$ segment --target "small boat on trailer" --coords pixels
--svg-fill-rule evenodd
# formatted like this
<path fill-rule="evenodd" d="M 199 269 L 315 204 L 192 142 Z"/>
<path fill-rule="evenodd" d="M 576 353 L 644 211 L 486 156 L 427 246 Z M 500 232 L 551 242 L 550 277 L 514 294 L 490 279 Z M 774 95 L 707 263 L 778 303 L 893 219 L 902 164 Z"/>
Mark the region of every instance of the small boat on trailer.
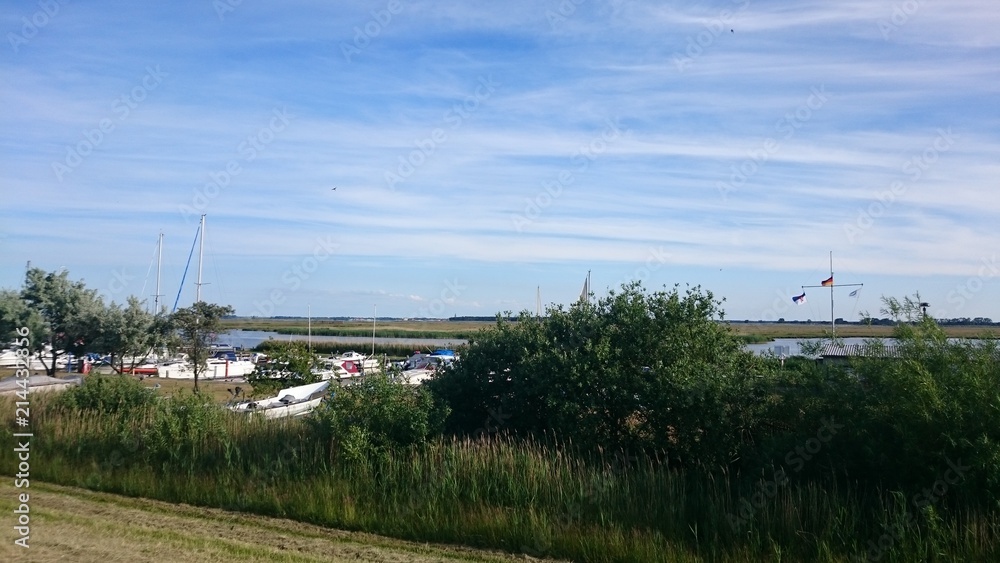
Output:
<path fill-rule="evenodd" d="M 315 383 L 282 389 L 273 397 L 257 400 L 242 401 L 228 407 L 231 411 L 246 413 L 254 416 L 261 415 L 269 419 L 303 416 L 315 409 L 326 395 L 331 382 L 327 380 Z"/>

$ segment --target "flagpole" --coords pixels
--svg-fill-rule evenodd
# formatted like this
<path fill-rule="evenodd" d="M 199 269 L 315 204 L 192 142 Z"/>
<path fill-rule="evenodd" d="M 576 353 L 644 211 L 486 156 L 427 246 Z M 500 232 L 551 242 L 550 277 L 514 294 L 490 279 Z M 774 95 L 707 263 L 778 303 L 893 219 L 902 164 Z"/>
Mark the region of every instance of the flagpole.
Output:
<path fill-rule="evenodd" d="M 831 292 L 830 296 L 831 314 L 831 328 L 832 336 L 835 337 L 836 326 L 835 321 L 834 296 L 834 288 L 839 287 L 864 286 L 860 283 L 844 284 L 835 284 L 834 278 L 832 252 L 832 249 L 829 254 L 830 256 L 830 277 L 826 281 L 830 281 L 829 285 L 822 283 L 819 285 L 802 285 L 803 291 L 805 288 L 824 287 L 829 287 Z"/>
<path fill-rule="evenodd" d="M 831 316 L 831 327 L 832 335 L 835 336 L 835 326 L 834 303 L 834 290 L 835 282 L 831 281 L 830 288 Z M 834 277 L 833 266 L 832 253 L 832 249 L 829 254 L 830 254 L 830 279 L 833 280 Z"/>

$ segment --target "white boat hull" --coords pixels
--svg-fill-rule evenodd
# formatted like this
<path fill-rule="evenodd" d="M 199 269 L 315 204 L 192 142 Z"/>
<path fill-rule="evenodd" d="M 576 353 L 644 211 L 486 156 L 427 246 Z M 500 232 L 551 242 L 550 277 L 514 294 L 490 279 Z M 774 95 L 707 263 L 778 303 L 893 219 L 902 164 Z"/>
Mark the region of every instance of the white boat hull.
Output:
<path fill-rule="evenodd" d="M 239 360 L 235 361 L 223 360 L 209 360 L 205 370 L 198 375 L 200 380 L 242 378 L 254 372 L 255 364 L 249 360 Z M 157 365 L 157 377 L 173 379 L 194 379 L 194 371 L 188 362 L 174 362 Z"/>
<path fill-rule="evenodd" d="M 243 401 L 229 407 L 231 411 L 246 413 L 252 416 L 263 416 L 269 419 L 303 416 L 311 412 L 321 403 L 330 384 L 330 380 L 321 382 L 283 389 L 274 397 L 253 401 Z"/>

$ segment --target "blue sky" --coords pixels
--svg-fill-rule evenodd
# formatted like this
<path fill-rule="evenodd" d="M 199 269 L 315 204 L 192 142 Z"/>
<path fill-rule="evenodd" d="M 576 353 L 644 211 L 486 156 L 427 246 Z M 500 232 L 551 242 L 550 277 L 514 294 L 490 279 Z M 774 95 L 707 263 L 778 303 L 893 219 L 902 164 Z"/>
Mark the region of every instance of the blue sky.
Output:
<path fill-rule="evenodd" d="M 172 307 L 201 213 L 207 216 L 202 298 L 234 306 L 239 315 L 402 316 L 488 315 L 534 308 L 537 287 L 545 304 L 577 300 L 589 269 L 597 296 L 632 279 L 650 288 L 698 283 L 725 300 L 727 319 L 829 320 L 829 290 L 807 289 L 807 304 L 794 306 L 790 297 L 828 277 L 832 250 L 836 284 L 865 283 L 856 299 L 836 288 L 836 316 L 851 319 L 880 310 L 880 297 L 920 294 L 937 317 L 1000 317 L 1000 194 L 1000 14 L 994 1 L 774 1 L 642 2 L 625 0 L 373 2 L 181 2 L 159 5 L 43 1 L 3 3 L 0 105 L 0 287 L 20 287 L 26 262 L 50 270 L 64 268 L 112 301 L 154 294 L 156 237 L 164 232 L 161 292 Z M 179 303 L 193 302 L 197 252 Z"/>

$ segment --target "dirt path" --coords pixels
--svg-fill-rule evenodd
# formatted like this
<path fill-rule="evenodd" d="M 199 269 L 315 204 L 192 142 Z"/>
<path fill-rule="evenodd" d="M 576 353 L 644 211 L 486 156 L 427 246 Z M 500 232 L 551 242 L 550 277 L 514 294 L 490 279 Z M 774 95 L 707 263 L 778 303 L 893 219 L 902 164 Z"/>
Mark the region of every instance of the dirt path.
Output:
<path fill-rule="evenodd" d="M 526 557 L 458 547 L 412 543 L 369 534 L 338 531 L 292 521 L 100 493 L 32 481 L 30 488 L 30 548 L 25 549 L 14 544 L 17 534 L 14 530 L 17 495 L 26 490 L 14 488 L 12 479 L 4 478 L 0 486 L 0 522 L 4 531 L 0 561 L 23 562 L 125 563 L 154 562 L 267 562 L 374 561 L 387 563 L 406 562 L 499 562 L 526 561 Z"/>

